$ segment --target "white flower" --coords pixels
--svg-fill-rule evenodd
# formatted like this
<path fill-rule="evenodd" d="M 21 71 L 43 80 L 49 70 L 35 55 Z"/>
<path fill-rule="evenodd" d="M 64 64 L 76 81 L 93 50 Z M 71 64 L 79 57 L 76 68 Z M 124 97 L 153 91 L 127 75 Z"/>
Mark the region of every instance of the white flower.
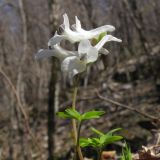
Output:
<path fill-rule="evenodd" d="M 77 55 L 75 54 L 78 54 L 74 51 L 69 51 L 64 49 L 58 44 L 53 46 L 55 47 L 51 49 L 40 49 L 36 55 L 35 56 L 36 60 L 37 59 L 45 58 L 53 56 L 59 59 L 61 63 L 66 57 Z"/>
<path fill-rule="evenodd" d="M 67 72 L 69 75 L 69 76 L 73 78 L 76 75 L 80 73 L 85 71 L 86 69 L 87 64 L 95 62 L 98 58 L 99 54 L 97 53 L 100 53 L 103 46 L 106 42 L 110 41 L 114 41 L 121 42 L 121 40 L 111 35 L 106 35 L 94 46 L 91 45 L 89 40 L 84 40 L 80 41 L 78 48 L 78 52 L 76 51 L 69 51 L 64 49 L 58 44 L 54 45 L 51 50 L 46 49 L 42 49 L 34 56 L 38 59 L 39 58 L 43 58 L 53 56 L 59 59 L 61 63 L 61 68 L 63 72 Z M 104 49 L 101 51 L 105 52 L 108 51 Z"/>
<path fill-rule="evenodd" d="M 62 28 L 62 34 L 60 35 L 56 32 L 54 36 L 49 40 L 48 45 L 48 46 L 52 46 L 56 45 L 56 44 L 61 42 L 63 39 L 68 40 L 72 43 L 79 42 L 86 39 L 91 39 L 98 36 L 99 35 L 104 32 L 111 32 L 115 30 L 115 27 L 110 25 L 105 25 L 89 31 L 87 31 L 81 28 L 81 23 L 77 17 L 75 17 L 76 24 L 72 25 L 72 30 L 70 27 L 69 20 L 67 14 L 63 14 L 64 22 L 60 27 Z"/>

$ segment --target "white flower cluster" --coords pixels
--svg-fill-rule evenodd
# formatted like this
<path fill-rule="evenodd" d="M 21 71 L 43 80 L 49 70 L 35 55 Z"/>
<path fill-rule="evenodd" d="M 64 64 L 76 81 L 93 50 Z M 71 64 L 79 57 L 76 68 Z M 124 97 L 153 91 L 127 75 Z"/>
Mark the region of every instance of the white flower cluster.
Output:
<path fill-rule="evenodd" d="M 62 32 L 60 35 L 56 32 L 54 36 L 49 40 L 48 45 L 51 49 L 40 49 L 36 55 L 35 56 L 36 59 L 54 56 L 55 57 L 59 59 L 61 63 L 61 67 L 62 71 L 67 72 L 72 79 L 75 75 L 76 75 L 85 71 L 87 66 L 87 64 L 95 62 L 98 59 L 99 53 L 106 54 L 109 52 L 107 50 L 103 48 L 103 46 L 106 42 L 113 41 L 121 42 L 121 40 L 111 35 L 106 34 L 96 45 L 92 46 L 89 40 L 96 38 L 101 34 L 105 32 L 111 32 L 115 30 L 115 27 L 114 27 L 110 25 L 105 25 L 89 31 L 84 30 L 81 26 L 81 24 L 80 20 L 76 17 L 75 18 L 76 23 L 70 27 L 69 20 L 67 14 L 63 14 L 64 22 L 60 27 L 62 28 Z M 65 49 L 60 46 L 60 42 L 63 40 L 67 40 L 71 42 L 72 43 L 79 42 L 78 49 L 77 51 L 70 51 Z"/>

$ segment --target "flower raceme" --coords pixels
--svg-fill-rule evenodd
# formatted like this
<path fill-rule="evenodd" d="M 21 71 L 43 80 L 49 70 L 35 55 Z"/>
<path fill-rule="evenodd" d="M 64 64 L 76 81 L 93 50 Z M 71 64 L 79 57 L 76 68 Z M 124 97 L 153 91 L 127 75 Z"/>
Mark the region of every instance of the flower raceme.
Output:
<path fill-rule="evenodd" d="M 111 35 L 105 35 L 96 45 L 92 46 L 89 40 L 90 39 L 98 37 L 100 34 L 105 32 L 112 31 L 115 29 L 113 26 L 107 25 L 100 27 L 97 28 L 90 31 L 87 31 L 81 28 L 81 24 L 77 17 L 75 18 L 76 20 L 76 24 L 72 25 L 72 30 L 70 29 L 68 17 L 66 14 L 63 15 L 64 19 L 64 24 L 62 25 L 61 26 L 63 30 L 62 35 L 58 35 L 56 31 L 54 37 L 53 37 L 49 40 L 48 45 L 51 49 L 43 49 L 39 50 L 37 54 L 35 56 L 36 59 L 44 58 L 53 56 L 59 59 L 61 63 L 61 67 L 62 71 L 67 72 L 72 79 L 75 75 L 76 75 L 85 71 L 87 66 L 87 64 L 95 62 L 98 58 L 100 53 L 105 54 L 109 53 L 108 52 L 107 50 L 103 48 L 103 47 L 106 42 L 113 41 L 121 42 L 121 40 Z M 60 46 L 60 43 L 63 39 L 68 40 L 72 43 L 79 42 L 78 49 L 78 51 L 70 51 L 65 49 Z"/>

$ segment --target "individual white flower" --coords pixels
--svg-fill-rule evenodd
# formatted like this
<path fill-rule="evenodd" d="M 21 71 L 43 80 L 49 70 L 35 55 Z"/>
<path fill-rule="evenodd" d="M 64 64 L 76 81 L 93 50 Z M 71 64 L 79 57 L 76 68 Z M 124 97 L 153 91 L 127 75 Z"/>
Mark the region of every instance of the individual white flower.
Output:
<path fill-rule="evenodd" d="M 55 46 L 51 49 L 40 49 L 36 55 L 35 54 L 35 59 L 39 59 L 46 58 L 53 56 L 60 60 L 61 63 L 66 57 L 77 55 L 78 54 L 74 51 L 70 51 L 63 49 L 58 43 L 57 45 L 53 45 Z"/>
<path fill-rule="evenodd" d="M 104 32 L 111 32 L 115 30 L 115 27 L 111 25 L 105 25 L 89 31 L 82 29 L 81 24 L 81 23 L 77 17 L 75 17 L 76 24 L 72 25 L 72 29 L 71 30 L 69 20 L 67 14 L 63 14 L 64 22 L 60 27 L 62 28 L 62 34 L 59 35 L 56 31 L 55 35 L 49 40 L 48 44 L 49 46 L 53 46 L 62 41 L 63 39 L 68 40 L 72 43 L 79 42 L 82 40 L 87 39 L 91 39 L 98 36 L 99 35 Z"/>
<path fill-rule="evenodd" d="M 113 41 L 121 42 L 121 40 L 111 35 L 106 35 L 94 46 L 92 46 L 89 40 L 84 40 L 80 41 L 78 48 L 78 52 L 76 51 L 70 51 L 63 49 L 59 44 L 52 46 L 54 47 L 50 50 L 46 49 L 42 50 L 44 49 L 39 50 L 39 52 L 34 56 L 38 59 L 39 58 L 43 58 L 53 56 L 59 59 L 61 63 L 61 68 L 63 72 L 66 72 L 70 75 L 68 76 L 73 78 L 76 75 L 85 71 L 86 69 L 87 64 L 95 62 L 98 59 L 99 53 L 106 42 Z"/>

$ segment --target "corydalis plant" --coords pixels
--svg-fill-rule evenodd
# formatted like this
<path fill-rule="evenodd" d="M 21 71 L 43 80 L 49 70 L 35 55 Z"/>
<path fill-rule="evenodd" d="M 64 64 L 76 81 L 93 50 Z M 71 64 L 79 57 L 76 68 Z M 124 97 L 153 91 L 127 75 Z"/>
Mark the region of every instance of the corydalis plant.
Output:
<path fill-rule="evenodd" d="M 115 30 L 115 27 L 114 27 L 110 25 L 105 25 L 89 31 L 84 30 L 81 26 L 81 24 L 80 20 L 76 17 L 75 18 L 75 23 L 71 27 L 69 21 L 67 14 L 63 15 L 64 20 L 63 24 L 59 26 L 62 30 L 62 33 L 58 35 L 57 31 L 56 31 L 54 36 L 49 40 L 48 45 L 49 49 L 43 49 L 39 50 L 35 57 L 37 59 L 51 57 L 51 56 L 55 57 L 60 61 L 61 65 L 61 70 L 69 75 L 70 78 L 74 78 L 75 82 L 74 87 L 72 103 L 72 109 L 68 109 L 63 112 L 59 112 L 58 115 L 64 118 L 71 118 L 72 120 L 72 124 L 74 140 L 75 146 L 80 160 L 83 160 L 83 156 L 79 145 L 79 141 L 80 127 L 82 122 L 88 119 L 90 119 L 99 118 L 102 114 L 104 112 L 96 111 L 92 111 L 81 114 L 75 109 L 76 107 L 76 101 L 78 81 L 80 73 L 85 72 L 88 65 L 97 61 L 100 54 L 108 54 L 108 49 L 107 51 L 104 47 L 103 49 L 104 44 L 110 41 L 111 41 L 121 42 L 121 40 L 111 35 L 106 34 Z M 67 40 L 72 43 L 79 42 L 78 47 L 76 51 L 67 50 L 62 47 L 60 43 L 65 40 Z M 77 128 L 76 119 L 78 122 L 78 126 Z M 91 42 L 95 42 L 92 45 Z"/>

